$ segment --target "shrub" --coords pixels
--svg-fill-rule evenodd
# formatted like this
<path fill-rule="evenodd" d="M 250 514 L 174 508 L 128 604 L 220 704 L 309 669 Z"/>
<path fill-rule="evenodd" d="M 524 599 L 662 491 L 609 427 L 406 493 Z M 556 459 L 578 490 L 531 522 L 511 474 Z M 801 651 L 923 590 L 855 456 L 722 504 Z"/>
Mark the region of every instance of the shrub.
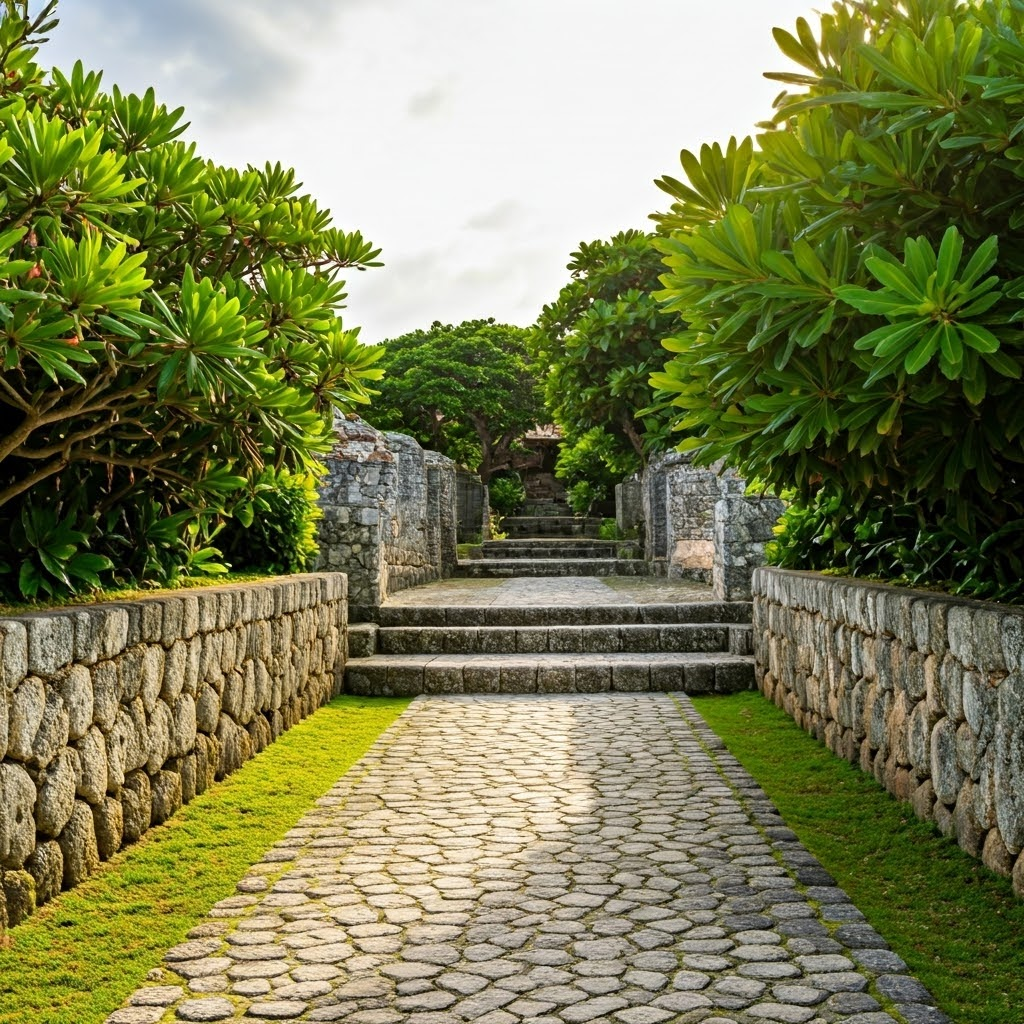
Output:
<path fill-rule="evenodd" d="M 227 515 L 244 512 L 265 466 L 305 473 L 329 443 L 332 414 L 367 400 L 378 351 L 363 347 L 337 316 L 344 297 L 341 270 L 374 266 L 377 252 L 358 232 L 342 233 L 281 165 L 235 171 L 204 161 L 180 138 L 187 125 L 153 97 L 101 92 L 101 75 L 76 68 L 47 80 L 34 60 L 43 35 L 55 25 L 53 1 L 32 19 L 21 0 L 3 0 L 0 21 L 0 593 L 30 597 L 78 590 L 116 579 L 144 580 L 225 569 L 214 542 Z"/>
<path fill-rule="evenodd" d="M 522 505 L 527 497 L 524 486 L 518 475 L 510 474 L 492 478 L 489 484 L 489 498 L 490 506 L 501 516 L 513 515 Z"/>
<path fill-rule="evenodd" d="M 639 457 L 630 450 L 624 450 L 613 435 L 598 426 L 575 438 L 566 438 L 560 446 L 554 475 L 567 484 L 567 501 L 577 514 L 586 514 L 594 503 L 606 500 L 613 495 L 615 485 L 636 471 L 641 463 Z"/>
<path fill-rule="evenodd" d="M 311 473 L 291 473 L 285 469 L 278 471 L 267 468 L 256 483 L 251 507 L 225 524 L 224 530 L 218 538 L 218 544 L 232 569 L 238 571 L 252 570 L 282 573 L 306 572 L 313 568 L 319 550 L 316 540 L 316 522 L 322 515 L 317 500 L 316 476 Z"/>
<path fill-rule="evenodd" d="M 756 149 L 751 139 L 681 154 L 687 183 L 668 177 L 658 183 L 675 199 L 670 212 L 657 216 L 666 235 L 659 243 L 668 268 L 663 297 L 688 326 L 665 345 L 676 355 L 652 382 L 673 393 L 699 464 L 725 458 L 743 474 L 794 494 L 798 507 L 817 510 L 806 522 L 860 545 L 855 522 L 891 505 L 877 527 L 891 541 L 889 554 L 912 550 L 922 529 L 950 552 L 958 573 L 985 571 L 988 586 L 1012 575 L 1013 544 L 986 550 L 983 566 L 969 554 L 1024 517 L 1024 404 L 1017 399 L 1024 367 L 1020 304 L 1024 291 L 1024 153 L 1019 137 L 1024 121 L 1024 6 L 1011 0 L 836 3 L 821 19 L 818 35 L 801 18 L 795 35 L 776 29 L 779 47 L 802 71 L 768 75 L 798 89 L 782 93 Z"/>

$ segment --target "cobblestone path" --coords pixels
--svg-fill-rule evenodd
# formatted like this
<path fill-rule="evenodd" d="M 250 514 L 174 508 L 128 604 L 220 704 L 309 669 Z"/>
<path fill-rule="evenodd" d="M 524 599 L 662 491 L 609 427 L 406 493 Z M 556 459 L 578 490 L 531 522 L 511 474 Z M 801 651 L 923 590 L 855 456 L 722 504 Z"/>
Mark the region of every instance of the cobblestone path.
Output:
<path fill-rule="evenodd" d="M 937 1024 L 948 1019 L 932 1006 L 927 992 L 790 832 L 761 792 L 682 697 L 661 694 L 420 698 L 367 755 L 239 885 L 239 894 L 221 902 L 126 1007 L 108 1017 L 109 1024 L 235 1019 L 345 1021 L 351 1024 L 583 1024 L 822 1022 Z"/>

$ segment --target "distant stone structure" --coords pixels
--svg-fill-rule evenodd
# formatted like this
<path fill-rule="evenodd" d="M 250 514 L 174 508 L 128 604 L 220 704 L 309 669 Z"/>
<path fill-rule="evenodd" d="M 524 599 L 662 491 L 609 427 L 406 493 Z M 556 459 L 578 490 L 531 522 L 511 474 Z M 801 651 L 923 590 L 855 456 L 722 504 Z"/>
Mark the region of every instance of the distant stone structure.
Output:
<path fill-rule="evenodd" d="M 746 497 L 744 481 L 720 463 L 705 468 L 693 466 L 691 454 L 672 452 L 650 461 L 640 482 L 646 556 L 653 574 L 711 584 L 719 600 L 749 600 L 751 575 L 764 561 L 764 546 L 773 537 L 772 528 L 784 510 L 784 504 L 776 498 Z M 635 502 L 635 492 L 627 491 L 630 495 Z"/>
<path fill-rule="evenodd" d="M 456 569 L 456 465 L 448 458 L 423 449 L 413 438 L 398 433 L 382 433 L 360 418 L 339 416 L 335 421 L 336 443 L 324 460 L 328 471 L 320 483 L 319 570 L 347 572 L 349 580 L 350 617 L 355 621 L 363 621 L 393 593 L 410 586 L 451 576 Z"/>

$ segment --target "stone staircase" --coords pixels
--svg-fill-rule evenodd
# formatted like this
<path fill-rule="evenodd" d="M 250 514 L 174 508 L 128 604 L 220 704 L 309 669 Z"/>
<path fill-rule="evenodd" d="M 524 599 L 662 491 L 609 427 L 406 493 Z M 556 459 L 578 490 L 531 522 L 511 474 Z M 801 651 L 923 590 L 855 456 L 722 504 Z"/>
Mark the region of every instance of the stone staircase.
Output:
<path fill-rule="evenodd" d="M 378 610 L 377 621 L 349 626 L 349 656 L 345 676 L 346 693 L 368 696 L 411 696 L 424 694 L 499 693 L 567 693 L 671 691 L 691 693 L 732 692 L 754 686 L 750 603 L 691 602 L 679 604 L 660 604 L 452 606 L 385 605 Z"/>
<path fill-rule="evenodd" d="M 593 522 L 600 525 L 600 521 L 571 517 L 540 517 L 530 522 L 555 524 L 551 532 L 516 537 L 518 526 L 510 530 L 508 539 L 486 542 L 480 546 L 478 558 L 459 560 L 456 575 L 465 578 L 487 578 L 573 576 L 640 576 L 649 574 L 649 565 L 642 559 L 636 542 L 598 540 L 596 527 L 590 534 L 587 524 Z M 524 520 L 510 518 L 503 521 L 504 527 Z"/>

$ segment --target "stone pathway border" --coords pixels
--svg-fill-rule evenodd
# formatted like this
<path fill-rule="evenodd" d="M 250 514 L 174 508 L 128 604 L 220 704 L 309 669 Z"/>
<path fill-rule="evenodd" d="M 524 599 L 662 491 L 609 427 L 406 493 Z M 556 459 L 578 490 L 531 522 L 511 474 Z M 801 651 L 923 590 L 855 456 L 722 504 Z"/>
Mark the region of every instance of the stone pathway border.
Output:
<path fill-rule="evenodd" d="M 756 784 L 730 755 L 683 696 L 665 694 L 421 697 L 383 734 L 373 748 L 238 885 L 238 894 L 222 901 L 122 1008 L 107 1017 L 108 1024 L 155 1024 L 166 1021 L 273 1020 L 345 1021 L 349 1024 L 765 1024 L 944 1024 L 928 993 L 792 833 Z"/>

